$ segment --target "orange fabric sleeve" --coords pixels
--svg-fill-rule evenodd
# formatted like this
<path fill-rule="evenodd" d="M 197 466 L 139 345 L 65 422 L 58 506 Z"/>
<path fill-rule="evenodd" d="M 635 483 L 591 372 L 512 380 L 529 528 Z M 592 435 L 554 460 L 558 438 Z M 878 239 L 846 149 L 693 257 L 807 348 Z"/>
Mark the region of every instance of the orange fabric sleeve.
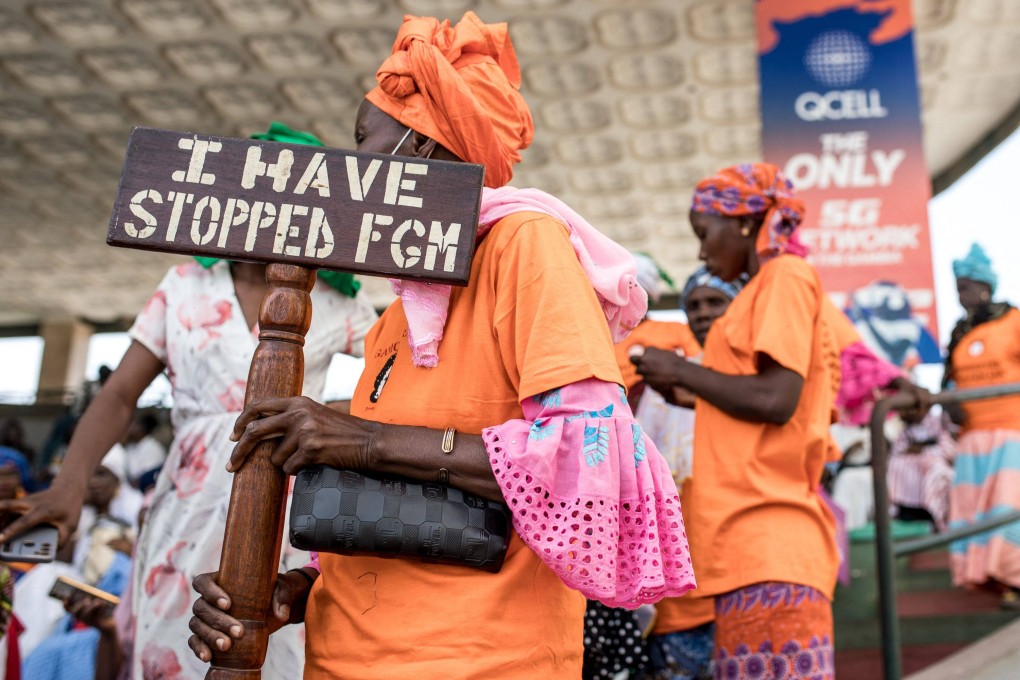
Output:
<path fill-rule="evenodd" d="M 520 400 L 559 387 L 593 377 L 607 382 L 622 383 L 607 322 L 591 284 L 585 274 L 570 243 L 566 227 L 548 216 L 535 214 L 535 218 L 522 223 L 498 257 L 494 327 L 504 363 L 518 387 Z"/>
<path fill-rule="evenodd" d="M 833 332 L 838 350 L 841 353 L 854 344 L 862 341 L 861 336 L 845 313 L 837 307 L 826 295 L 822 304 L 822 313 L 825 320 Z"/>
<path fill-rule="evenodd" d="M 784 257 L 768 272 L 760 275 L 772 277 L 770 281 L 763 281 L 752 312 L 752 348 L 758 365 L 758 355 L 766 354 L 783 367 L 796 373 L 803 378 L 807 376 L 812 356 L 811 342 L 815 334 L 815 323 L 820 310 L 820 300 L 822 295 L 817 277 L 809 264 L 799 258 Z"/>

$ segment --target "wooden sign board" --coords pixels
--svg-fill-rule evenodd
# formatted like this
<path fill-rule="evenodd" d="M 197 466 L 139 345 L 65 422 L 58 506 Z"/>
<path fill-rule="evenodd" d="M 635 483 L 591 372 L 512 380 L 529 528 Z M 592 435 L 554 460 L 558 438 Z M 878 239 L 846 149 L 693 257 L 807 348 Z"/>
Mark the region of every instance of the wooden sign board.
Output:
<path fill-rule="evenodd" d="M 238 260 L 281 263 L 459 285 L 468 282 L 484 176 L 484 166 L 247 139 L 237 139 L 138 127 L 132 131 L 107 239 L 110 245 Z"/>

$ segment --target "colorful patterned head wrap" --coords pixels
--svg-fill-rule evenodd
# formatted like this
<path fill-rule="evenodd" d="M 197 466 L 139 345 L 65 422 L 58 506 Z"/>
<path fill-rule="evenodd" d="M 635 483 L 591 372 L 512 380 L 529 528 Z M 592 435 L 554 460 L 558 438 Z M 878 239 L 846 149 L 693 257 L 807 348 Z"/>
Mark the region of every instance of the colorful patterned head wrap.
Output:
<path fill-rule="evenodd" d="M 510 183 L 513 165 L 521 160 L 519 151 L 531 144 L 534 128 L 529 107 L 519 92 L 521 81 L 519 65 L 505 23 L 485 24 L 470 10 L 453 28 L 448 19 L 442 22 L 430 17 L 405 16 L 390 54 L 375 74 L 379 85 L 366 95 L 366 99 L 404 125 L 433 139 L 464 161 L 485 165 L 485 186 L 497 188 Z"/>
<path fill-rule="evenodd" d="M 793 185 L 776 165 L 765 163 L 748 163 L 726 168 L 703 180 L 695 188 L 691 210 L 698 213 L 736 217 L 761 214 L 765 215 L 756 246 L 759 257 L 762 261 L 783 253 L 803 255 L 807 252 L 793 235 L 803 217 L 805 209 L 803 202 L 796 198 Z"/>
<path fill-rule="evenodd" d="M 954 260 L 952 264 L 955 277 L 968 279 L 987 284 L 991 289 L 993 296 L 997 288 L 998 278 L 991 266 L 991 260 L 979 244 L 974 243 L 965 258 Z"/>
<path fill-rule="evenodd" d="M 742 277 L 732 282 L 726 282 L 710 273 L 703 265 L 689 277 L 685 285 L 680 298 L 680 308 L 686 312 L 686 302 L 688 297 L 696 288 L 705 287 L 717 290 L 731 300 L 735 298 L 746 282 Z"/>
<path fill-rule="evenodd" d="M 323 147 L 324 143 L 311 133 L 292 129 L 280 122 L 272 122 L 268 130 L 263 133 L 257 133 L 250 135 L 250 139 Z M 318 278 L 343 295 L 354 298 L 362 285 L 351 273 L 327 270 L 318 270 Z M 209 269 L 218 262 L 218 258 L 196 256 L 195 258 L 203 268 Z"/>

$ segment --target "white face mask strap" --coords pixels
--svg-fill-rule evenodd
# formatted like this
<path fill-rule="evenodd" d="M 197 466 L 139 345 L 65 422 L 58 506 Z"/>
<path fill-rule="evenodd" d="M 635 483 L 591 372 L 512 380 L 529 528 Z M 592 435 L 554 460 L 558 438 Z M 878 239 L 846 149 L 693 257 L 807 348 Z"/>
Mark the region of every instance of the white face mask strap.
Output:
<path fill-rule="evenodd" d="M 405 142 L 411 133 L 412 132 L 411 128 L 408 128 L 404 135 L 398 143 L 393 149 L 389 155 L 394 155 L 397 151 Z"/>

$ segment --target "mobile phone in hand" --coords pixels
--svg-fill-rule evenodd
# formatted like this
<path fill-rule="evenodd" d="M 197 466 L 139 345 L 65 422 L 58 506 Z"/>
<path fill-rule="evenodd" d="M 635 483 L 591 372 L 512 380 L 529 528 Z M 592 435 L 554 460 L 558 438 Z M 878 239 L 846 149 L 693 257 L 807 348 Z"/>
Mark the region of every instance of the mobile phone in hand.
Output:
<path fill-rule="evenodd" d="M 57 578 L 49 594 L 49 596 L 67 603 L 78 594 L 99 599 L 104 602 L 104 614 L 111 617 L 114 609 L 121 599 L 111 594 L 65 576 Z"/>
<path fill-rule="evenodd" d="M 0 561 L 40 563 L 54 561 L 57 552 L 59 535 L 56 527 L 48 524 L 40 524 L 0 545 Z"/>

